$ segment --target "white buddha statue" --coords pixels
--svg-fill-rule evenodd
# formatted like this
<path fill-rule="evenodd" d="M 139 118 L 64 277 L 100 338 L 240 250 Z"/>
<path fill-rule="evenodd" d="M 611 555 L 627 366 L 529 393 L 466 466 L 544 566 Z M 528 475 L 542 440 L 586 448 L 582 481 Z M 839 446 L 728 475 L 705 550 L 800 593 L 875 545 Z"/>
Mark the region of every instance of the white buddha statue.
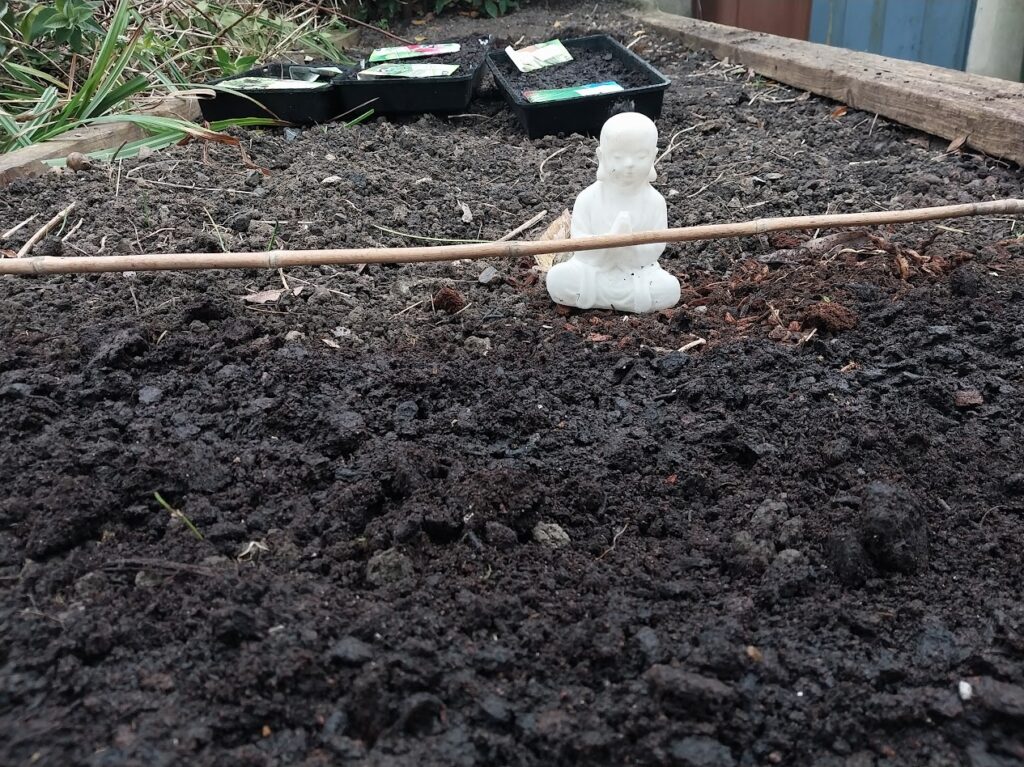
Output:
<path fill-rule="evenodd" d="M 622 113 L 609 118 L 602 128 L 597 156 L 598 161 L 597 180 L 577 197 L 572 213 L 571 238 L 667 229 L 666 200 L 650 185 L 656 178 L 654 167 L 657 150 L 657 128 L 651 119 L 639 113 Z M 680 297 L 679 281 L 659 266 L 658 259 L 666 246 L 662 243 L 576 252 L 570 259 L 553 266 L 547 274 L 546 283 L 549 294 L 556 303 L 583 309 L 598 308 L 637 313 L 657 311 L 675 306 Z"/>

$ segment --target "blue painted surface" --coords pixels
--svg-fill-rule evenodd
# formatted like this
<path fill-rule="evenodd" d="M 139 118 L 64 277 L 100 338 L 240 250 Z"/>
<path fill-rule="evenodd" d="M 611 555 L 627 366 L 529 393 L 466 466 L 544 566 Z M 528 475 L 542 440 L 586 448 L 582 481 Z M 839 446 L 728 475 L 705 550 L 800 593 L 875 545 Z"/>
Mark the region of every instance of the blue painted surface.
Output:
<path fill-rule="evenodd" d="M 810 41 L 959 69 L 965 66 L 976 0 L 813 0 L 809 34 Z"/>

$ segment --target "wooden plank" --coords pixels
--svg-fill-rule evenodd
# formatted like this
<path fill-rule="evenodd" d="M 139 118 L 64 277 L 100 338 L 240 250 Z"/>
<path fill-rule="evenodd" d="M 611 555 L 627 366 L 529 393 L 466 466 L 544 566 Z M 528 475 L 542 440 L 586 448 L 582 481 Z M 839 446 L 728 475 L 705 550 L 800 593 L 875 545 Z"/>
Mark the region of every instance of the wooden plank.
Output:
<path fill-rule="evenodd" d="M 0 155 L 0 189 L 17 179 L 41 175 L 49 170 L 43 161 L 65 157 L 72 152 L 86 153 L 115 148 L 126 142 L 137 140 L 145 137 L 145 132 L 135 124 L 124 122 L 115 122 L 107 124 L 87 126 L 63 134 L 59 137 L 12 152 Z M 172 96 L 162 99 L 153 106 L 140 110 L 142 114 L 161 116 L 173 116 L 194 121 L 201 115 L 196 98 Z"/>
<path fill-rule="evenodd" d="M 741 64 L 768 78 L 842 102 L 949 140 L 967 135 L 967 145 L 988 154 L 1024 164 L 1024 84 L 917 63 L 759 33 L 653 11 L 634 14 L 636 19 L 693 49 L 706 49 L 716 56 Z"/>

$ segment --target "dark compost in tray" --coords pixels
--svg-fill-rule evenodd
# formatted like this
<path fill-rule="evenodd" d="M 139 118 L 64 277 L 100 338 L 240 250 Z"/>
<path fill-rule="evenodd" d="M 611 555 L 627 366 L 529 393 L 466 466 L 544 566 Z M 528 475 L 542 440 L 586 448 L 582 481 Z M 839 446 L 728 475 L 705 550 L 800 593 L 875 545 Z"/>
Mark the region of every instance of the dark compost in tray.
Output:
<path fill-rule="evenodd" d="M 663 75 L 608 35 L 593 35 L 581 38 L 563 40 L 563 44 L 573 57 L 571 61 L 527 73 L 521 72 L 504 51 L 495 51 L 488 56 L 488 64 L 501 91 L 530 138 L 551 134 L 566 134 L 574 132 L 597 135 L 607 118 L 619 111 L 638 111 L 655 120 L 661 115 L 664 93 L 670 83 Z M 524 91 L 576 87 L 609 81 L 615 81 L 625 89 L 620 92 L 542 103 L 531 103 L 524 97 Z"/>
<path fill-rule="evenodd" d="M 355 117 L 361 109 L 373 109 L 376 114 L 441 113 L 462 111 L 467 108 L 481 80 L 484 61 L 489 44 L 488 35 L 474 35 L 446 40 L 430 40 L 431 43 L 456 42 L 462 46 L 460 51 L 449 54 L 401 60 L 401 63 L 457 64 L 460 68 L 450 77 L 428 78 L 381 78 L 370 80 L 357 80 L 358 72 L 372 65 L 365 59 L 334 80 L 334 84 L 339 88 L 340 99 L 347 117 Z"/>

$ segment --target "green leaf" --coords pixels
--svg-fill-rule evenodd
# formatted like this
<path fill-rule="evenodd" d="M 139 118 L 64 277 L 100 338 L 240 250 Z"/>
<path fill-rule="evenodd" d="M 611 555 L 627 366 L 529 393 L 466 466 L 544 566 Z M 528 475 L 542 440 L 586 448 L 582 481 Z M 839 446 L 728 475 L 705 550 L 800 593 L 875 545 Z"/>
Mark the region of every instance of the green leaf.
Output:
<path fill-rule="evenodd" d="M 119 77 L 132 53 L 133 44 L 123 45 L 120 39 L 126 30 L 130 17 L 130 7 L 127 0 L 120 0 L 110 20 L 108 30 L 94 59 L 87 79 L 71 99 L 64 113 L 69 119 L 79 119 L 90 116 L 95 112 L 89 108 L 97 93 L 102 88 L 108 92 L 112 86 L 111 81 Z M 122 52 L 119 57 L 116 50 L 123 46 Z"/>
<path fill-rule="evenodd" d="M 114 88 L 96 102 L 92 114 L 102 115 L 126 101 L 133 96 L 148 89 L 150 84 L 148 78 L 142 75 L 138 75 L 130 80 Z"/>
<path fill-rule="evenodd" d="M 57 13 L 52 9 L 41 6 L 37 6 L 25 16 L 22 21 L 21 26 L 22 37 L 27 44 L 31 44 L 41 35 L 47 31 L 47 24 L 52 17 Z"/>
<path fill-rule="evenodd" d="M 488 15 L 493 18 L 497 17 L 499 13 L 498 7 L 495 0 L 485 0 L 484 5 L 485 10 Z"/>
<path fill-rule="evenodd" d="M 66 84 L 55 78 L 51 75 L 38 69 L 13 62 L 7 61 L 1 65 L 7 72 L 12 77 L 18 80 L 24 85 L 29 86 L 34 86 L 38 92 L 42 92 L 42 87 L 33 81 L 40 80 L 60 88 L 64 88 Z"/>

